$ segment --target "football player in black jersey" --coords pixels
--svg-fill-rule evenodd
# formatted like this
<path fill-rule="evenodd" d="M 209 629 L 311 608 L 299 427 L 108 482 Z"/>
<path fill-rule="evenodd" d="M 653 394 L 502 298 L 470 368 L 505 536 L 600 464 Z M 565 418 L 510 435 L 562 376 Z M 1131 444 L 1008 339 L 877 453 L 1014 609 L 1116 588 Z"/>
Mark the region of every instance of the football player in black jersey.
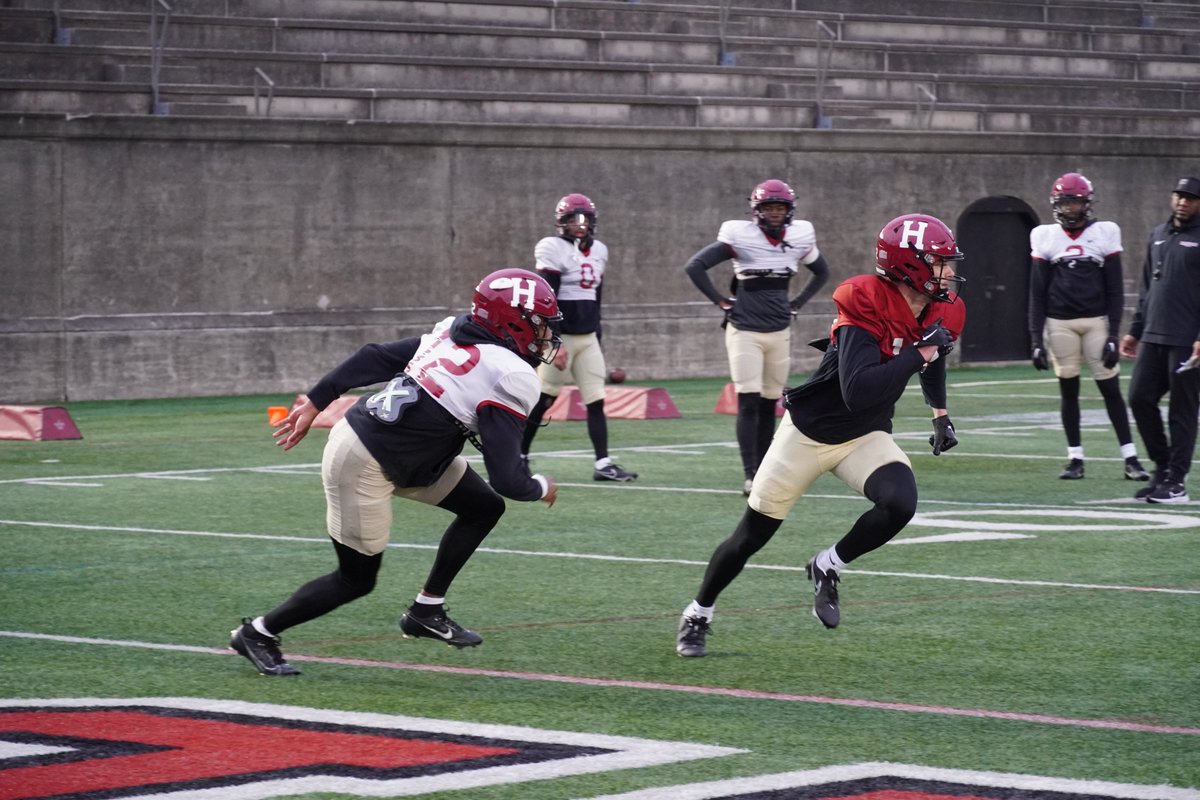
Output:
<path fill-rule="evenodd" d="M 557 485 L 547 476 L 531 475 L 520 457 L 520 442 L 526 419 L 540 393 L 535 365 L 553 360 L 559 343 L 553 329 L 560 317 L 554 292 L 542 277 L 523 269 L 505 269 L 487 275 L 475 288 L 471 313 L 444 320 L 423 337 L 364 346 L 322 378 L 276 427 L 276 442 L 286 451 L 304 439 L 318 413 L 349 389 L 385 383 L 384 388 L 362 397 L 331 430 L 321 463 L 327 506 L 326 521 L 338 568 L 299 587 L 291 597 L 266 614 L 246 619 L 231 632 L 231 646 L 265 675 L 283 676 L 300 674 L 281 654 L 279 634 L 372 592 L 390 534 L 393 496 L 434 505 L 455 515 L 442 537 L 434 562 L 422 589 L 398 623 L 404 636 L 433 638 L 459 648 L 479 645 L 483 637 L 451 620 L 442 602 L 453 580 L 505 511 L 504 497 L 555 504 Z M 486 442 L 481 449 L 489 480 L 485 482 L 460 455 L 466 440 Z"/>
<path fill-rule="evenodd" d="M 1053 182 L 1050 198 L 1055 223 L 1036 226 L 1030 231 L 1031 261 L 1029 320 L 1032 365 L 1041 371 L 1053 367 L 1060 391 L 1060 415 L 1067 441 L 1068 462 L 1059 477 L 1070 481 L 1084 478 L 1084 451 L 1081 437 L 1080 370 L 1085 363 L 1101 394 L 1124 461 L 1124 478 L 1145 482 L 1150 477 L 1139 463 L 1126 407 L 1119 385 L 1118 332 L 1124 306 L 1121 232 L 1116 222 L 1093 219 L 1094 190 L 1091 182 L 1079 173 L 1066 173 Z"/>
<path fill-rule="evenodd" d="M 777 404 L 791 367 L 790 325 L 796 313 L 827 281 L 830 269 L 817 247 L 814 226 L 808 221 L 794 219 L 796 196 L 792 188 L 782 180 L 770 179 L 755 187 L 749 199 L 752 219 L 728 220 L 721 224 L 716 240 L 692 256 L 684 270 L 700 291 L 725 313 L 723 324 L 731 377 L 737 396 L 736 434 L 744 472 L 743 494 L 749 496 L 752 482 L 775 431 Z M 707 271 L 730 259 L 734 267 L 733 293 L 727 296 L 716 289 Z M 789 297 L 789 284 L 801 265 L 812 274 L 796 297 Z"/>

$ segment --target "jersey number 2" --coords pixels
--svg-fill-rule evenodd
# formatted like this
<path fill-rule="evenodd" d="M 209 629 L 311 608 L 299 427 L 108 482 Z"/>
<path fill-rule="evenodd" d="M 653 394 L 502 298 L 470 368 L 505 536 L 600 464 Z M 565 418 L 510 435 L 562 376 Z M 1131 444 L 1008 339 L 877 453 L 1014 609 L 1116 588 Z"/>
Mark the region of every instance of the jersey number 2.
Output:
<path fill-rule="evenodd" d="M 457 376 L 465 375 L 473 369 L 480 361 L 480 354 L 478 348 L 473 345 L 463 345 L 449 344 L 450 352 L 437 358 L 432 362 L 420 366 L 415 377 L 426 390 L 434 397 L 439 397 L 446 391 L 434 378 L 429 375 L 429 371 L 439 367 L 449 374 Z"/>

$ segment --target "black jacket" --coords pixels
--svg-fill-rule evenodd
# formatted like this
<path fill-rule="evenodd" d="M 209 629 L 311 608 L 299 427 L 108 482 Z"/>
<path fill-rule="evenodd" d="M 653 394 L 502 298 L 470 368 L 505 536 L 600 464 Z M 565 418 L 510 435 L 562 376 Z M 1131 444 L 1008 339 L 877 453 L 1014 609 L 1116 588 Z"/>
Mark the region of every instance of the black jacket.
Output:
<path fill-rule="evenodd" d="M 1193 342 L 1200 341 L 1200 214 L 1196 214 L 1183 228 L 1176 228 L 1171 220 L 1156 227 L 1150 236 L 1139 286 L 1139 297 L 1130 330 L 1132 336 L 1147 343 L 1190 348 Z"/>

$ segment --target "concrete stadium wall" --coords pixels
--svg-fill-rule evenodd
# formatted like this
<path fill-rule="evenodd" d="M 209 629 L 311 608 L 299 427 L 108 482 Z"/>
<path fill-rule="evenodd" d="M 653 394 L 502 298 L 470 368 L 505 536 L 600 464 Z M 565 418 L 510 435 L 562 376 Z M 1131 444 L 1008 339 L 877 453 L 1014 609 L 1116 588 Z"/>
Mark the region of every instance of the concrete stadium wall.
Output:
<path fill-rule="evenodd" d="M 599 234 L 614 253 L 605 285 L 605 348 L 611 364 L 625 367 L 632 381 L 727 374 L 719 315 L 681 272 L 689 255 L 713 240 L 721 220 L 745 216 L 749 189 L 768 176 L 786 178 L 800 194 L 798 216 L 812 220 L 836 281 L 872 268 L 874 236 L 885 220 L 910 210 L 931 213 L 953 224 L 969 203 L 995 194 L 1021 197 L 1047 219 L 1048 184 L 1063 171 L 1081 170 L 1097 183 L 1099 215 L 1119 222 L 1125 235 L 1127 279 L 1139 268 L 1147 233 L 1168 214 L 1169 191 L 1177 175 L 1200 173 L 1200 141 L 1033 135 L 887 133 L 874 131 L 625 130 L 171 118 L 26 116 L 0 117 L 0 403 L 299 392 L 363 342 L 419 334 L 439 318 L 467 310 L 474 281 L 493 268 L 531 265 L 534 241 L 551 232 L 554 201 L 569 191 L 585 191 L 599 204 Z M 831 283 L 795 323 L 794 369 L 810 370 L 818 354 L 803 343 L 825 331 L 832 316 Z M 967 302 L 986 302 L 986 288 L 967 284 Z"/>

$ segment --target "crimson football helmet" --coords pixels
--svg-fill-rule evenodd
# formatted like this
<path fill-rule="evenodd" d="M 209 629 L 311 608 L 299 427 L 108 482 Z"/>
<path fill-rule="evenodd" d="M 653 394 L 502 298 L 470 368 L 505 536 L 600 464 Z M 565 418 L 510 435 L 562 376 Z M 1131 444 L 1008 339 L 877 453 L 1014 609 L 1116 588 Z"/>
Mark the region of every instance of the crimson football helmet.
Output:
<path fill-rule="evenodd" d="M 555 218 L 556 230 L 560 236 L 570 236 L 565 227 L 566 223 L 578 215 L 583 214 L 588 224 L 588 237 L 594 235 L 596 227 L 596 206 L 590 198 L 580 193 L 571 193 L 561 198 L 558 202 L 555 209 Z"/>
<path fill-rule="evenodd" d="M 778 239 L 784 227 L 793 222 L 796 196 L 792 188 L 782 180 L 774 179 L 769 179 L 756 186 L 749 198 L 749 203 L 752 214 L 757 224 L 767 233 Z M 760 210 L 760 206 L 769 203 L 784 203 L 788 209 L 787 214 L 781 226 L 769 226 L 762 216 Z"/>
<path fill-rule="evenodd" d="M 1053 216 L 1057 222 L 1065 228 L 1071 229 L 1080 227 L 1092 218 L 1092 202 L 1094 198 L 1094 192 L 1092 184 L 1084 175 L 1075 172 L 1062 175 L 1053 184 L 1050 196 Z M 1082 200 L 1082 206 L 1078 211 L 1069 212 L 1061 206 L 1066 200 Z"/>
<path fill-rule="evenodd" d="M 963 277 L 942 278 L 942 261 L 961 261 L 965 255 L 958 250 L 952 231 L 937 218 L 923 214 L 906 214 L 889 221 L 879 232 L 877 240 L 877 272 L 907 285 L 932 299 L 944 302 L 954 302 L 948 289 L 942 286 L 943 281 L 954 283 L 956 292 L 959 284 L 966 281 Z"/>
<path fill-rule="evenodd" d="M 500 338 L 503 343 L 520 356 L 548 363 L 552 363 L 562 341 L 555 332 L 561 318 L 555 293 L 545 279 L 533 272 L 516 267 L 496 271 L 484 277 L 475 288 L 471 313 L 475 321 Z"/>

